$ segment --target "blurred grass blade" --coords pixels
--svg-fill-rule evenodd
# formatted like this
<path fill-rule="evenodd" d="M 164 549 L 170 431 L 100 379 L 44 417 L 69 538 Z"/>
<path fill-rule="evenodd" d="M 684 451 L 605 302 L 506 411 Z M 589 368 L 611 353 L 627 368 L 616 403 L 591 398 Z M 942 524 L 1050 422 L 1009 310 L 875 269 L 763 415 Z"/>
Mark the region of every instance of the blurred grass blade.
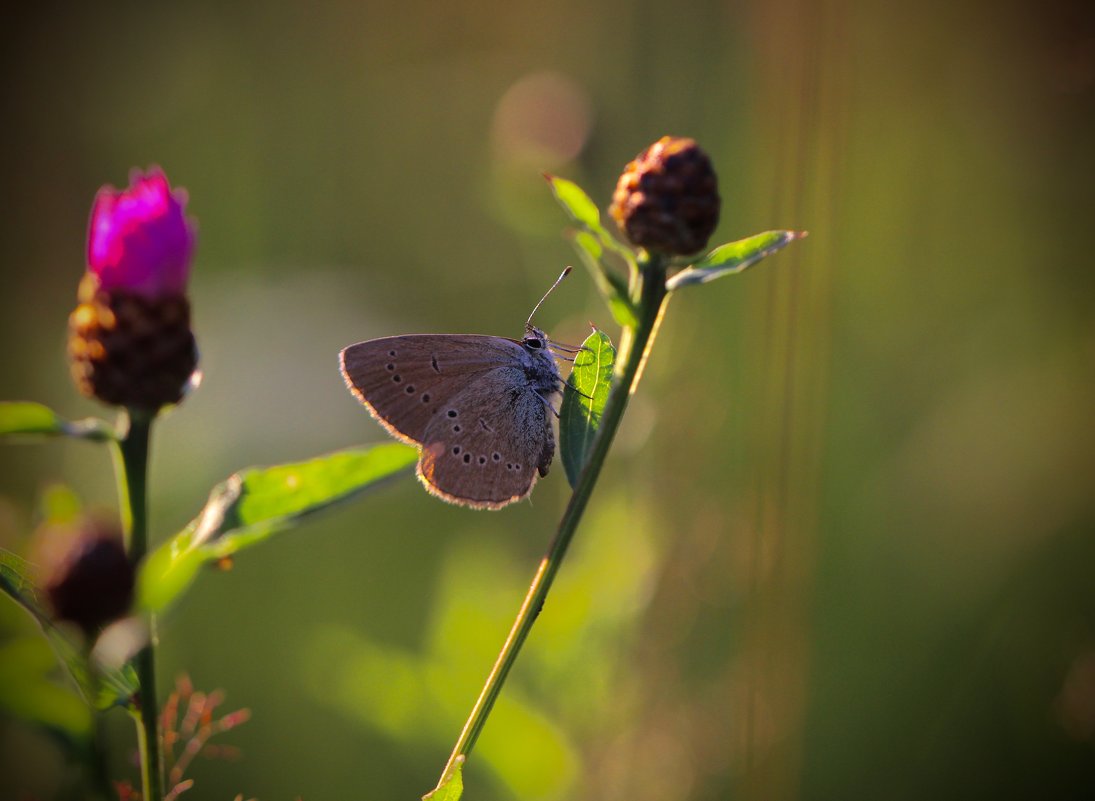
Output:
<path fill-rule="evenodd" d="M 637 316 L 633 305 L 629 298 L 627 283 L 620 275 L 606 267 L 602 260 L 604 249 L 597 237 L 585 230 L 573 231 L 572 242 L 590 273 L 602 295 L 605 299 L 616 322 L 623 327 L 634 327 L 637 323 Z"/>
<path fill-rule="evenodd" d="M 602 332 L 596 330 L 583 342 L 583 348 L 576 356 L 573 369 L 568 380 L 568 387 L 565 391 L 560 416 L 560 447 L 562 460 L 570 485 L 575 486 L 599 427 L 603 409 L 608 397 L 616 354 L 610 339 Z"/>
<path fill-rule="evenodd" d="M 691 266 L 668 279 L 666 286 L 671 291 L 686 285 L 704 283 L 726 275 L 740 273 L 794 241 L 805 237 L 808 232 L 784 231 L 769 231 L 717 247 Z"/>
<path fill-rule="evenodd" d="M 148 611 L 161 611 L 179 596 L 190 584 L 202 564 L 223 559 L 299 522 L 302 518 L 356 494 L 410 468 L 417 460 L 418 450 L 405 445 L 392 443 L 337 452 L 306 461 L 265 468 L 250 468 L 235 474 L 214 488 L 203 510 L 185 529 L 151 554 L 141 567 L 138 579 L 138 605 Z"/>
<path fill-rule="evenodd" d="M 437 788 L 423 796 L 422 801 L 459 801 L 463 794 L 462 771 L 465 758 L 462 754 L 456 758 L 453 768 L 447 777 Z"/>
<path fill-rule="evenodd" d="M 28 612 L 37 622 L 61 664 L 65 667 L 87 702 L 99 709 L 105 709 L 117 705 L 125 706 L 137 688 L 136 674 L 129 665 L 116 669 L 100 669 L 97 683 L 89 670 L 84 654 L 53 621 L 50 615 L 38 599 L 33 580 L 33 565 L 7 550 L 0 549 L 0 589 Z"/>
<path fill-rule="evenodd" d="M 104 421 L 94 418 L 78 421 L 66 421 L 44 405 L 32 402 L 0 402 L 0 436 L 68 436 L 96 441 L 109 441 L 115 439 L 113 429 Z"/>

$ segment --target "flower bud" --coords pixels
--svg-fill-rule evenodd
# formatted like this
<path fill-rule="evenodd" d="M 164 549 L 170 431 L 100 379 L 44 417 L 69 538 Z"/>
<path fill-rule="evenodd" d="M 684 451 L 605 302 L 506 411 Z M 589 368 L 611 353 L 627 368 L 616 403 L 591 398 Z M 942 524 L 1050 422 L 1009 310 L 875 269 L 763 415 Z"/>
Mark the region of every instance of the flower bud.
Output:
<path fill-rule="evenodd" d="M 194 245 L 194 224 L 184 216 L 185 192 L 172 192 L 165 176 L 157 167 L 144 175 L 134 172 L 128 190 L 100 189 L 93 206 L 88 236 L 88 270 L 80 285 L 77 307 L 70 316 L 68 352 L 74 380 L 82 393 L 106 403 L 154 411 L 164 405 L 179 402 L 197 365 L 197 351 L 190 325 L 190 310 L 186 287 Z"/>
<path fill-rule="evenodd" d="M 619 179 L 609 211 L 629 241 L 634 245 L 671 255 L 687 255 L 703 250 L 718 222 L 720 206 L 716 175 L 708 157 L 692 139 L 665 136 L 646 149 L 627 165 Z"/>
<path fill-rule="evenodd" d="M 98 521 L 83 520 L 74 528 L 55 526 L 42 532 L 43 574 L 43 587 L 55 618 L 75 623 L 89 636 L 127 612 L 132 602 L 135 580 L 135 571 L 126 554 L 119 529 Z"/>

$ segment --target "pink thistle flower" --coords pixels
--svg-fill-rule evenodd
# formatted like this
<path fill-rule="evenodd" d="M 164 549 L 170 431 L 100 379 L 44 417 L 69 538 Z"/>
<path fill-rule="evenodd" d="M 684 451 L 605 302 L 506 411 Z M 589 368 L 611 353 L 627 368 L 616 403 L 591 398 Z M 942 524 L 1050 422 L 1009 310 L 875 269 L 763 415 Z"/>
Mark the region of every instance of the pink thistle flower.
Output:
<path fill-rule="evenodd" d="M 108 185 L 101 188 L 95 198 L 90 217 L 87 255 L 89 272 L 98 279 L 99 288 L 108 291 L 121 290 L 151 298 L 185 295 L 195 242 L 196 224 L 183 213 L 188 198 L 184 190 L 172 190 L 162 170 L 154 165 L 144 175 L 137 169 L 131 174 L 129 188 L 119 191 Z"/>

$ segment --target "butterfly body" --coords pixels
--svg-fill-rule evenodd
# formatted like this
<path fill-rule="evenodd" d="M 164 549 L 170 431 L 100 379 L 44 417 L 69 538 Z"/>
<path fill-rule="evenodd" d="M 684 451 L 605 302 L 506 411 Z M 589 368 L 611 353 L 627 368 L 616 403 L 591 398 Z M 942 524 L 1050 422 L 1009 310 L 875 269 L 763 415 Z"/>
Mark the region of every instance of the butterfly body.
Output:
<path fill-rule="evenodd" d="M 556 448 L 551 422 L 551 399 L 560 391 L 561 378 L 544 331 L 529 327 L 523 340 L 481 335 L 406 335 L 375 339 L 349 346 L 340 353 L 341 370 L 348 387 L 392 436 L 421 448 L 417 474 L 428 490 L 446 501 L 472 507 L 496 509 L 527 496 L 538 476 L 546 476 Z"/>

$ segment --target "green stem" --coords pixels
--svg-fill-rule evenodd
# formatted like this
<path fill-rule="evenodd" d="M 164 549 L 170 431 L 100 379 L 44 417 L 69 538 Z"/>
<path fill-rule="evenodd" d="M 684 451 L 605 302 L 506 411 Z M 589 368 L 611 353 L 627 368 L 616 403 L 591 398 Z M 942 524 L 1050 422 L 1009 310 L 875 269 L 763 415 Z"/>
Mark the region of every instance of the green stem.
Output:
<path fill-rule="evenodd" d="M 508 635 L 446 764 L 438 784 L 438 788 L 449 778 L 458 757 L 470 754 L 525 640 L 530 632 L 566 553 L 594 487 L 631 395 L 635 390 L 660 323 L 668 297 L 665 285 L 666 263 L 658 254 L 641 254 L 638 284 L 634 290 L 639 319 L 634 328 L 625 328 L 621 337 L 620 352 L 612 388 L 607 399 L 593 445 L 560 522 L 554 539 L 538 567 Z"/>
<path fill-rule="evenodd" d="M 108 801 L 117 796 L 109 778 L 106 762 L 104 720 L 103 715 L 93 715 L 92 722 L 91 738 L 86 758 L 87 769 L 90 775 L 96 798 Z M 92 638 L 87 638 L 82 655 L 84 662 L 87 666 L 92 696 L 87 700 L 94 705 L 95 699 L 101 688 L 101 674 L 97 663 L 92 654 Z"/>
<path fill-rule="evenodd" d="M 125 431 L 119 431 L 118 450 L 119 462 L 117 470 L 120 502 L 128 553 L 131 561 L 135 566 L 144 558 L 148 548 L 147 482 L 150 432 L 154 414 L 130 408 L 123 419 Z M 156 640 L 155 619 L 150 615 L 148 619 L 148 643 L 136 654 L 135 663 L 139 686 L 136 708 L 131 712 L 136 725 L 142 777 L 142 796 L 145 801 L 160 801 L 164 795 L 164 785 L 155 676 L 154 648 Z"/>

